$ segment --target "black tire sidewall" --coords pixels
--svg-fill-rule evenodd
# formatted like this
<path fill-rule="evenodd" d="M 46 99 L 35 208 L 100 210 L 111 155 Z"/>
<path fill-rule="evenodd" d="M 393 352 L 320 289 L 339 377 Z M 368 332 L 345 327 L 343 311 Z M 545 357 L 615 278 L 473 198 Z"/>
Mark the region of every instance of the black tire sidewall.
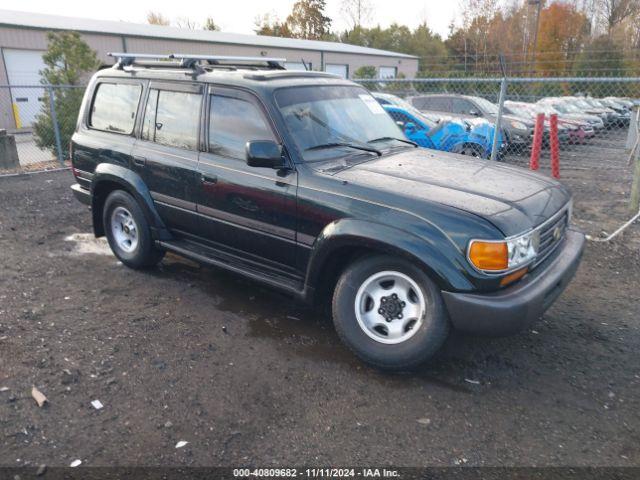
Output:
<path fill-rule="evenodd" d="M 449 320 L 438 288 L 425 272 L 405 260 L 388 256 L 373 256 L 362 259 L 347 268 L 336 285 L 332 306 L 335 327 L 340 337 L 357 355 L 370 364 L 385 369 L 407 369 L 420 365 L 436 353 L 448 335 L 449 331 Z M 384 344 L 376 341 L 367 335 L 358 324 L 355 312 L 355 299 L 358 290 L 364 281 L 372 275 L 385 270 L 397 271 L 411 277 L 419 286 L 425 299 L 426 309 L 422 323 L 418 330 L 411 338 L 399 344 Z"/>
<path fill-rule="evenodd" d="M 142 268 L 154 264 L 154 260 L 157 262 L 155 249 L 149 225 L 145 215 L 135 199 L 127 192 L 121 190 L 117 190 L 110 193 L 105 202 L 103 212 L 103 221 L 105 234 L 109 244 L 113 252 L 119 260 L 126 265 L 133 268 Z M 136 224 L 138 233 L 138 244 L 135 250 L 131 252 L 127 252 L 121 249 L 113 237 L 111 227 L 111 220 L 112 212 L 119 206 L 123 207 L 130 212 Z"/>

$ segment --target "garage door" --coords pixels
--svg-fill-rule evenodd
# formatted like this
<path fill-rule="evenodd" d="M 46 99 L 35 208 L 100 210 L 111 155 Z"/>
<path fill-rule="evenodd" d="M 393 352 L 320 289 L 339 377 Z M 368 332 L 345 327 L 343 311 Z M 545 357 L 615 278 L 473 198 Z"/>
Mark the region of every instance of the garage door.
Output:
<path fill-rule="evenodd" d="M 396 78 L 396 75 L 397 71 L 396 67 L 388 67 L 383 66 L 379 67 L 379 78 L 382 79 L 392 79 Z"/>
<path fill-rule="evenodd" d="M 326 64 L 325 66 L 325 70 L 326 72 L 341 76 L 343 78 L 347 78 L 348 76 L 348 65 L 338 64 Z"/>
<path fill-rule="evenodd" d="M 43 51 L 4 49 L 3 54 L 10 86 L 16 86 L 10 89 L 16 128 L 30 127 L 34 121 L 41 108 L 41 100 L 45 91 L 41 88 L 24 88 L 24 86 L 36 86 L 41 84 L 41 78 L 39 71 L 46 67 L 42 59 Z"/>

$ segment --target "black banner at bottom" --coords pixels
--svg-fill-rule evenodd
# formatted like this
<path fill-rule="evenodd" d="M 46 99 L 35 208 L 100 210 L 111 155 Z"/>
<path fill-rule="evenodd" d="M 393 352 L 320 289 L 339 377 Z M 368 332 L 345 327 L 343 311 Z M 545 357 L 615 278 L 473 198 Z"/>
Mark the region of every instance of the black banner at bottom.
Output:
<path fill-rule="evenodd" d="M 49 467 L 42 466 L 30 468 L 0 468 L 0 480 L 21 480 L 32 479 L 55 480 L 167 480 L 190 479 L 204 480 L 231 479 L 287 479 L 291 478 L 306 479 L 397 479 L 410 480 L 414 479 L 429 480 L 640 480 L 640 467 L 431 467 L 425 468 L 361 467 L 269 467 L 265 468 L 243 467 L 231 468 L 221 467 Z"/>

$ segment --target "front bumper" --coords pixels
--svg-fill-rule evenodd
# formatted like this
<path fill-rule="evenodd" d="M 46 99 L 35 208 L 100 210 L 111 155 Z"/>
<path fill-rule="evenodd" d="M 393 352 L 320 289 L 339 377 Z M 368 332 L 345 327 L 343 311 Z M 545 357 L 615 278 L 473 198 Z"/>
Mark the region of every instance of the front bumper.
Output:
<path fill-rule="evenodd" d="M 82 203 L 86 205 L 91 205 L 91 195 L 89 190 L 82 188 L 78 183 L 71 185 L 71 189 L 76 199 Z"/>
<path fill-rule="evenodd" d="M 569 229 L 564 240 L 552 257 L 546 260 L 533 271 L 514 285 L 495 292 L 480 294 L 441 292 L 451 320 L 455 328 L 466 333 L 486 335 L 502 335 L 514 333 L 527 327 L 539 319 L 542 315 L 560 295 L 573 277 L 579 265 L 585 244 L 585 238 L 582 233 Z"/>

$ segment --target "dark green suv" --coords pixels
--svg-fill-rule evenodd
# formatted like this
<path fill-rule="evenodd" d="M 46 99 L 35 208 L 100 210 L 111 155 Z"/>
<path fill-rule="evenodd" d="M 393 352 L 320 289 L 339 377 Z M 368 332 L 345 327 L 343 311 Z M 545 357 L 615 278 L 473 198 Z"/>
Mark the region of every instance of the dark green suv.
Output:
<path fill-rule="evenodd" d="M 171 56 L 153 59 L 121 54 L 115 67 L 97 72 L 87 89 L 71 148 L 76 197 L 91 206 L 95 235 L 106 235 L 116 257 L 132 268 L 153 267 L 167 250 L 241 274 L 309 301 L 330 302 L 337 333 L 356 354 L 373 365 L 391 369 L 413 367 L 436 353 L 452 326 L 468 332 L 498 334 L 516 331 L 538 319 L 568 284 L 578 266 L 585 237 L 570 227 L 571 197 L 567 189 L 554 180 L 517 168 L 420 148 L 409 142 L 375 99 L 361 86 L 325 73 L 282 70 L 279 59 Z"/>

